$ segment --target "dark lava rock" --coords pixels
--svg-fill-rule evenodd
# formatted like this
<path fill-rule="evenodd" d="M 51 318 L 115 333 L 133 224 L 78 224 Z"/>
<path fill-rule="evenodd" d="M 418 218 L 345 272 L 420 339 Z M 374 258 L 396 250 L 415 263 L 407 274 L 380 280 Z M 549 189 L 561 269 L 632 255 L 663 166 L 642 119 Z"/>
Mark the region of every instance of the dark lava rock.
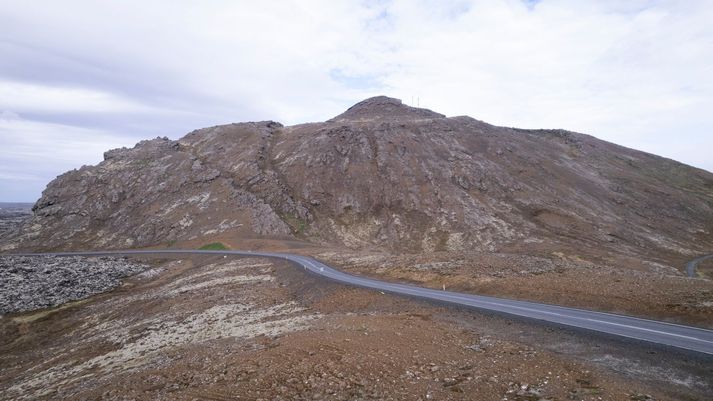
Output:
<path fill-rule="evenodd" d="M 80 257 L 40 257 L 0 256 L 0 314 L 21 312 L 56 306 L 71 301 L 82 299 L 92 295 L 110 290 L 120 285 L 121 279 L 145 270 L 148 266 L 134 262 L 124 258 L 94 257 L 90 258 Z"/>

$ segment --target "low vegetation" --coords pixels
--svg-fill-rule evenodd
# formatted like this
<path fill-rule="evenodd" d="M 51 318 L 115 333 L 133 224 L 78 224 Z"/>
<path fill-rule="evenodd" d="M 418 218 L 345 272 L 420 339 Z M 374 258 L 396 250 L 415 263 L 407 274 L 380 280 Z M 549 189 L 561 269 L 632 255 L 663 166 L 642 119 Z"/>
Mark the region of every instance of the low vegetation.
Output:
<path fill-rule="evenodd" d="M 209 243 L 204 245 L 199 248 L 199 250 L 225 250 L 229 249 L 227 246 L 220 242 L 212 242 L 214 243 Z"/>

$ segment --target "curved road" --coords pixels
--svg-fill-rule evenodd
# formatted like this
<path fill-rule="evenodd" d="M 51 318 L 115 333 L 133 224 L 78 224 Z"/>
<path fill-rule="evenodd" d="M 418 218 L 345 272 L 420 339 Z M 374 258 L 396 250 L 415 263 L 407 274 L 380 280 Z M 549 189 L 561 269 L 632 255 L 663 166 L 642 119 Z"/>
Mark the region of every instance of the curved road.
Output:
<path fill-rule="evenodd" d="M 703 261 L 708 259 L 713 258 L 713 254 L 708 254 L 710 255 L 705 255 L 695 259 L 687 263 L 686 266 L 687 273 L 689 277 L 697 277 L 696 270 L 698 264 Z"/>
<path fill-rule="evenodd" d="M 705 329 L 619 315 L 544 304 L 430 289 L 411 285 L 393 283 L 347 274 L 333 268 L 310 257 L 283 253 L 240 251 L 179 250 L 126 250 L 121 251 L 68 252 L 37 254 L 21 254 L 27 256 L 41 256 L 45 255 L 66 256 L 134 255 L 149 254 L 198 254 L 256 256 L 284 259 L 293 262 L 310 272 L 341 283 L 397 294 L 405 295 L 507 314 L 600 332 L 609 334 L 713 355 L 713 331 Z"/>

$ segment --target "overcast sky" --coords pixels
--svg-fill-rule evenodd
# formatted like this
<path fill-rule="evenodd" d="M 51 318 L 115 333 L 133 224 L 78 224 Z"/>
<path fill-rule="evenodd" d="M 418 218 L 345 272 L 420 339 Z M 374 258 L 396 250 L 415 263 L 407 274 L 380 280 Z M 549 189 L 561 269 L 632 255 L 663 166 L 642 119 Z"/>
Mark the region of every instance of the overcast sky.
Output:
<path fill-rule="evenodd" d="M 161 135 L 176 139 L 194 129 L 223 123 L 271 119 L 287 124 L 327 120 L 361 99 L 380 94 L 401 98 L 407 103 L 418 97 L 420 105 L 448 115 L 467 115 L 498 125 L 532 128 L 563 128 L 672 158 L 713 172 L 713 1 L 672 1 L 514 0 L 292 1 L 0 1 L 0 201 L 35 201 L 49 181 L 66 170 L 101 161 L 103 151 Z"/>

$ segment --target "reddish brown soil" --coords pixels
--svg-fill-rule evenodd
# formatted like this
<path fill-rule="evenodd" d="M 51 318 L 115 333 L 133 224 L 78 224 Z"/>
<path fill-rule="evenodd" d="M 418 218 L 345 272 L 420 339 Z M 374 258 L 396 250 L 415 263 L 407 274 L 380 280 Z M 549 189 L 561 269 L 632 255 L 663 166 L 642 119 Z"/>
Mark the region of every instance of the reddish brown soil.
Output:
<path fill-rule="evenodd" d="M 705 369 L 688 373 L 664 371 L 670 378 L 693 377 L 690 384 L 661 384 L 662 374 L 653 361 L 650 369 L 612 367 L 609 362 L 592 363 L 587 360 L 636 360 L 624 344 L 601 342 L 606 351 L 592 352 L 585 336 L 542 326 L 438 306 L 325 282 L 285 264 L 258 259 L 240 259 L 236 265 L 229 259 L 195 257 L 179 263 L 167 260 L 157 265 L 165 270 L 150 277 L 136 277 L 117 290 L 65 308 L 8 316 L 0 320 L 0 399 L 223 400 L 227 399 L 266 400 L 310 399 L 453 400 L 631 400 L 649 394 L 658 400 L 681 398 L 700 399 L 707 380 L 699 377 Z M 252 305 L 246 310 L 230 309 L 230 305 Z M 290 305 L 274 313 L 275 305 Z M 270 328 L 280 328 L 279 332 L 266 332 Z M 216 310 L 230 313 L 208 313 Z"/>
<path fill-rule="evenodd" d="M 679 272 L 654 265 L 642 266 L 642 270 L 618 268 L 610 265 L 588 262 L 581 259 L 560 254 L 547 258 L 534 257 L 515 254 L 445 254 L 394 256 L 381 254 L 325 252 L 318 256 L 337 267 L 353 273 L 376 277 L 387 280 L 410 282 L 434 288 L 446 288 L 450 290 L 533 301 L 640 316 L 713 328 L 713 280 L 688 278 Z"/>

